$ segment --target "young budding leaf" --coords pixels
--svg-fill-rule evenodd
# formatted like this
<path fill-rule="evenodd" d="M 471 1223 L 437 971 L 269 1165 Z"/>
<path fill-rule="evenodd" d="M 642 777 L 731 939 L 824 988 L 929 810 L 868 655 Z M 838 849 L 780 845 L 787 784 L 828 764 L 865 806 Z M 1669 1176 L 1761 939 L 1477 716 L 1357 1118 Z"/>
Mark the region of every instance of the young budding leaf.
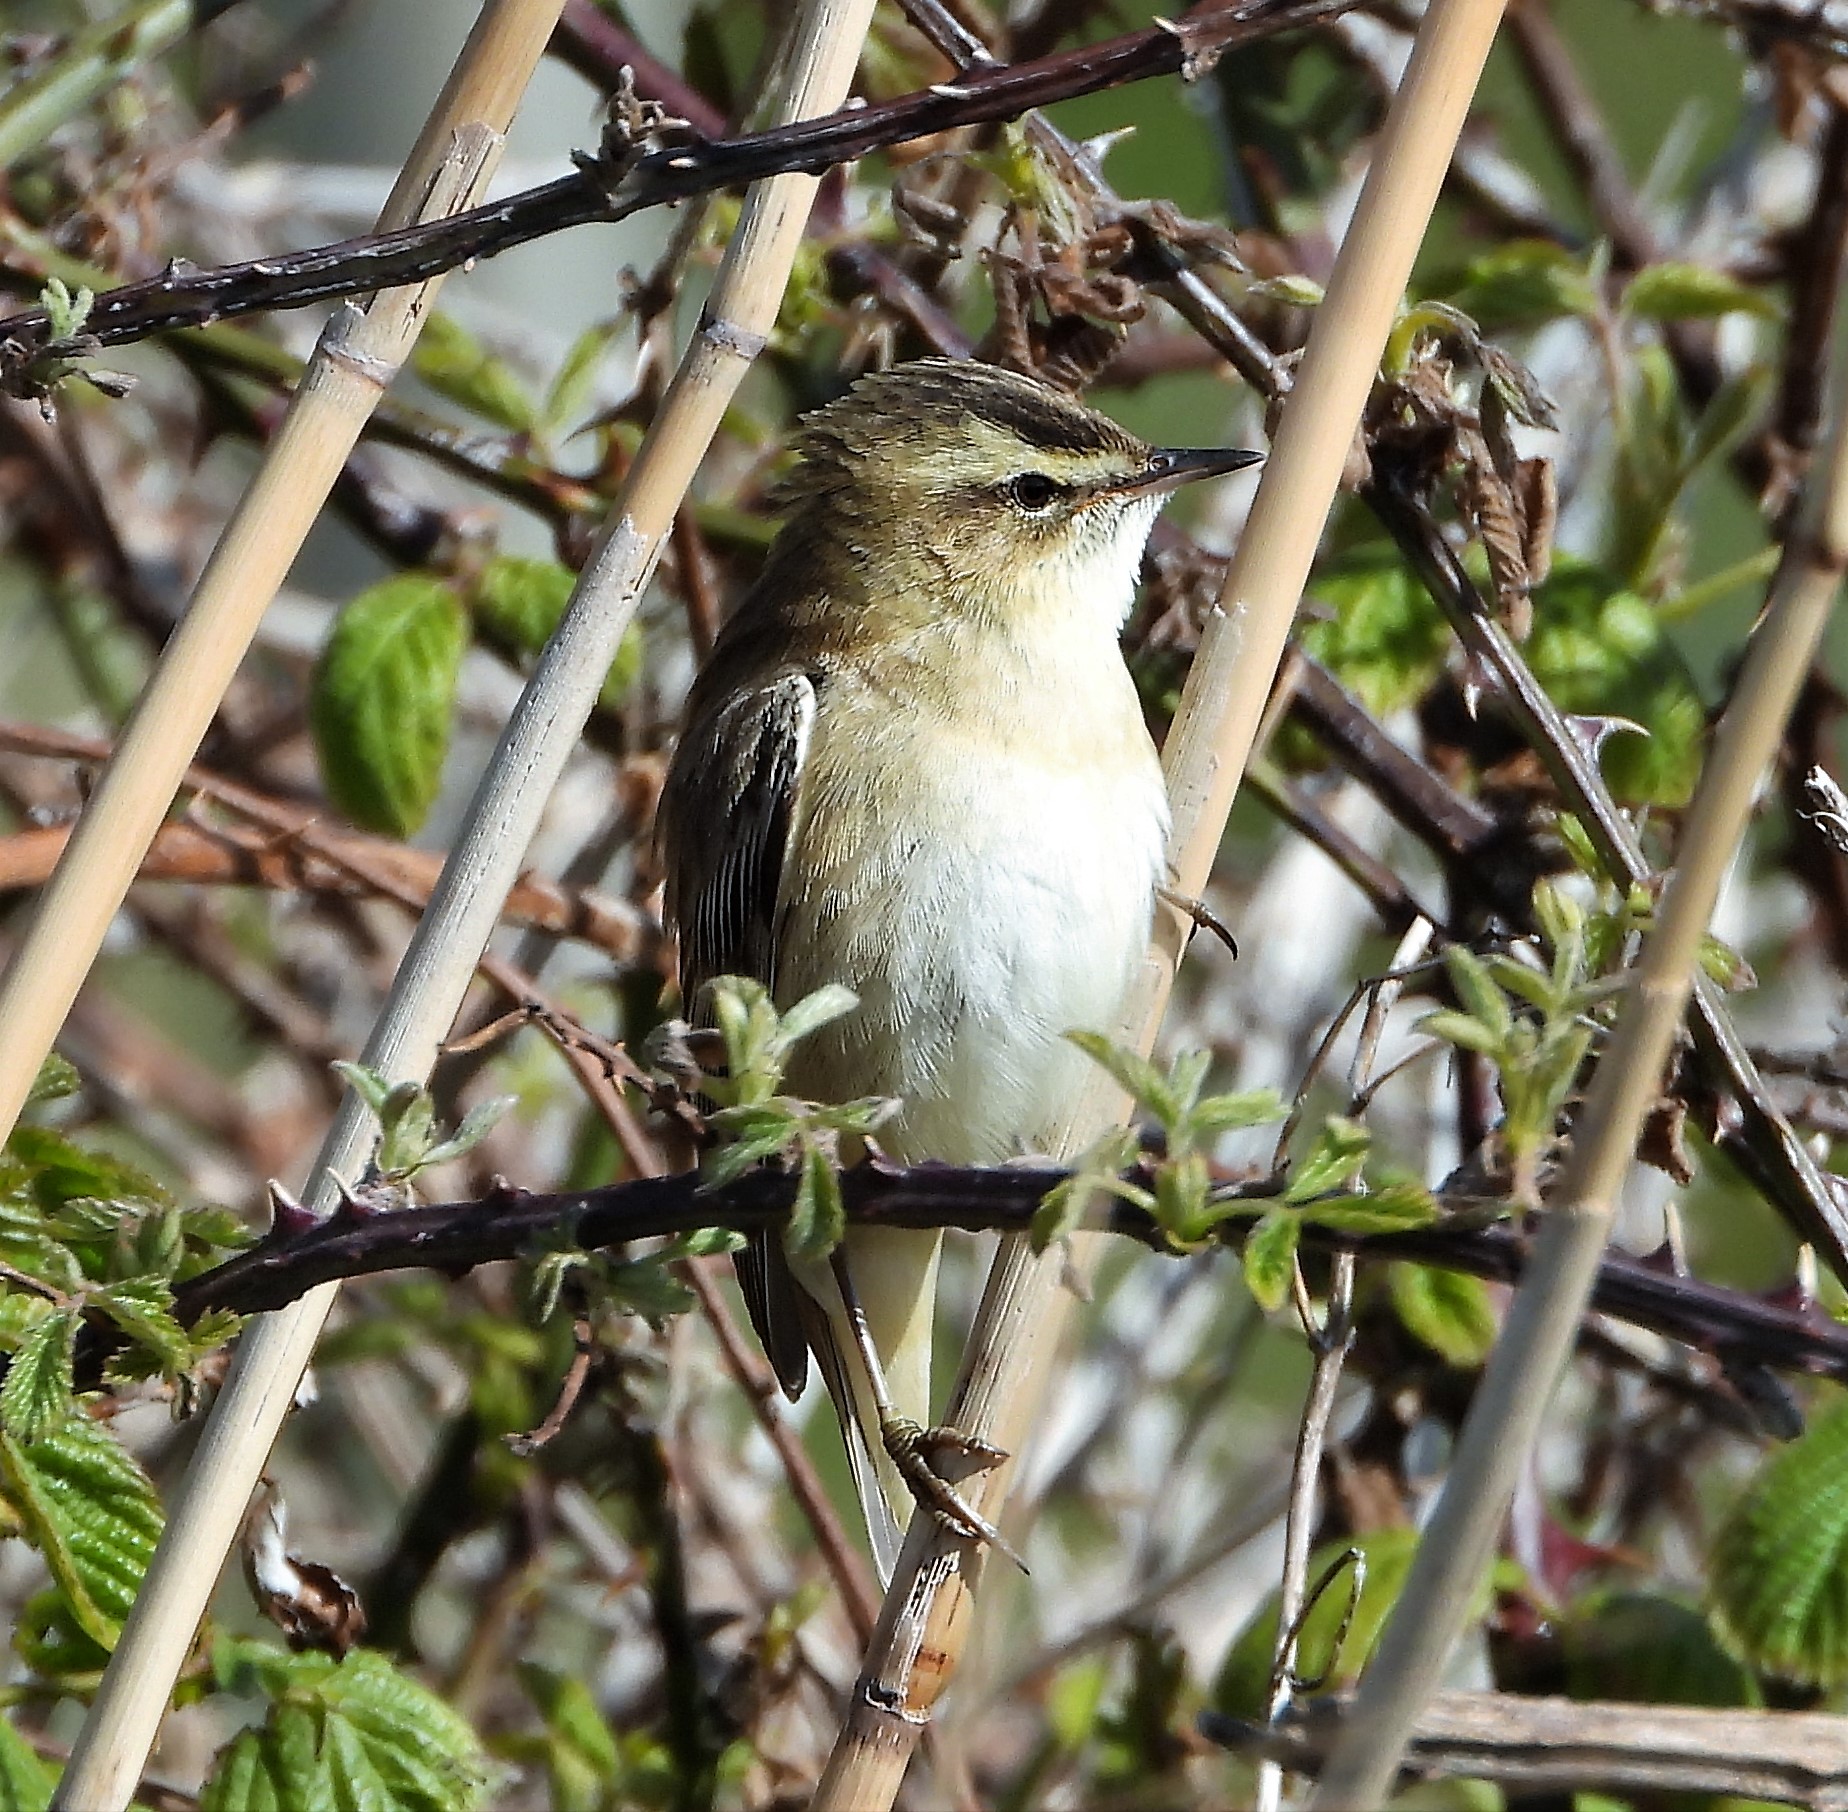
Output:
<path fill-rule="evenodd" d="M 1512 1014 L 1506 995 L 1491 976 L 1482 960 L 1463 945 L 1452 945 L 1444 952 L 1447 971 L 1465 1012 L 1484 1026 L 1498 1042 L 1505 1041 L 1512 1026 Z"/>
<path fill-rule="evenodd" d="M 859 1004 L 859 998 L 850 988 L 832 982 L 811 993 L 795 1003 L 780 1016 L 776 1046 L 780 1053 L 785 1053 L 814 1032 L 852 1012 Z"/>
<path fill-rule="evenodd" d="M 791 1260 L 800 1263 L 824 1262 L 840 1242 L 847 1226 L 838 1177 L 826 1152 L 813 1142 L 804 1143 L 797 1193 L 785 1233 L 785 1246 Z"/>
<path fill-rule="evenodd" d="M 1256 1126 L 1279 1119 L 1284 1111 L 1284 1105 L 1277 1093 L 1269 1088 L 1207 1096 L 1196 1102 L 1188 1116 L 1189 1129 L 1197 1139 L 1208 1139 L 1226 1132 Z"/>
<path fill-rule="evenodd" d="M 1278 1311 L 1288 1299 L 1302 1222 L 1296 1213 L 1286 1207 L 1264 1213 L 1246 1237 L 1242 1250 L 1243 1275 L 1255 1301 L 1268 1313 Z"/>
<path fill-rule="evenodd" d="M 1437 1215 L 1436 1203 L 1429 1191 L 1417 1183 L 1398 1183 L 1367 1193 L 1335 1194 L 1302 1201 L 1299 1210 L 1304 1220 L 1341 1232 L 1358 1235 L 1375 1235 L 1406 1231 L 1429 1224 Z"/>
<path fill-rule="evenodd" d="M 1768 297 L 1716 269 L 1693 263 L 1665 262 L 1648 265 L 1633 277 L 1622 294 L 1621 308 L 1634 318 L 1667 321 L 1714 319 L 1735 311 L 1767 316 L 1777 313 Z"/>
<path fill-rule="evenodd" d="M 1284 1200 L 1299 1205 L 1345 1189 L 1359 1180 L 1371 1143 L 1371 1135 L 1357 1122 L 1337 1116 L 1330 1116 L 1306 1157 L 1292 1166 Z"/>
<path fill-rule="evenodd" d="M 1097 1033 L 1079 1030 L 1065 1032 L 1066 1039 L 1083 1051 L 1110 1074 L 1135 1100 L 1165 1126 L 1170 1126 L 1179 1118 L 1181 1103 L 1166 1077 L 1147 1059 Z"/>

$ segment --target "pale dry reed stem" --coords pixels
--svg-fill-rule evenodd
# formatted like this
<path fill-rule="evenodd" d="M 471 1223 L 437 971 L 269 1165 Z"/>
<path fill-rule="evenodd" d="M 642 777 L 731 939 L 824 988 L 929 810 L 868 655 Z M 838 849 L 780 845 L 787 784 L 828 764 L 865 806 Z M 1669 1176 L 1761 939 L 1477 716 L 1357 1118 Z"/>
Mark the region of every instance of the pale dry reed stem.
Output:
<path fill-rule="evenodd" d="M 1175 820 L 1168 855 L 1172 887 L 1184 897 L 1201 894 L 1407 279 L 1501 14 L 1501 0 L 1434 0 L 1423 23 L 1314 327 L 1244 534 L 1192 666 L 1164 756 Z M 982 1557 L 915 1517 L 843 1730 L 817 1792 L 816 1812 L 881 1812 L 892 1804 L 915 1742 L 961 1653 Z M 1037 1414 L 1072 1295 L 1064 1281 L 1068 1263 L 1086 1275 L 1094 1263 L 1099 1238 L 1079 1236 L 1072 1252 L 1035 1255 L 1024 1237 L 1001 1242 L 948 1414 L 955 1425 L 980 1440 L 1017 1452 Z M 1178 911 L 1164 910 L 1117 1036 L 1145 1052 L 1152 1044 L 1191 923 Z M 1123 1097 L 1100 1071 L 1068 1118 L 1064 1150 L 1074 1152 L 1124 1114 Z M 1004 1466 L 961 1482 L 973 1505 L 992 1521 L 1001 1510 L 1010 1469 Z"/>
<path fill-rule="evenodd" d="M 1435 1691 L 1578 1330 L 1645 1118 L 1657 1100 L 1718 891 L 1746 829 L 1753 799 L 1820 642 L 1848 557 L 1848 361 L 1838 346 L 1831 383 L 1831 419 L 1825 448 L 1809 475 L 1802 513 L 1714 742 L 1619 1017 L 1595 1071 L 1566 1165 L 1547 1207 L 1528 1268 L 1475 1395 L 1441 1496 L 1394 1611 L 1312 1801 L 1318 1811 L 1383 1804 L 1420 1710 Z"/>
<path fill-rule="evenodd" d="M 346 304 L 331 318 L 261 468 L 215 548 L 182 620 L 98 783 L 0 989 L 0 1021 L 9 1027 L 0 1055 L 0 1128 L 9 1129 L 257 626 L 370 414 L 413 343 L 439 286 L 436 281 L 380 295 L 364 310 Z M 128 1620 L 56 1795 L 57 1807 L 103 1812 L 125 1805 L 136 1788 L 172 1688 L 261 1464 L 232 1491 L 183 1493 L 142 1595 Z M 487 0 L 380 217 L 385 227 L 461 210 L 480 197 L 498 162 L 508 125 L 556 23 L 563 0 Z M 206 1455 L 226 1450 L 230 1417 L 214 1416 L 189 1479 L 207 1471 Z"/>
<path fill-rule="evenodd" d="M 378 294 L 365 308 L 345 303 L 331 316 L 258 472 L 230 519 L 81 819 L 0 986 L 0 1023 L 9 1029 L 0 1050 L 0 1138 L 9 1132 L 262 617 L 299 551 L 334 481 L 426 319 L 441 280 Z M 484 9 L 380 217 L 382 229 L 458 212 L 479 200 L 500 158 L 507 126 L 562 6 L 562 0 L 492 0 Z"/>
<path fill-rule="evenodd" d="M 815 177 L 787 173 L 752 186 L 695 336 L 641 446 L 598 542 L 495 750 L 363 1053 L 364 1064 L 396 1081 L 424 1078 L 459 1007 L 553 789 L 577 741 L 692 478 L 747 368 L 772 327 L 817 184 Z M 114 1766 L 111 1799 L 90 1792 L 62 1803 L 114 1812 L 132 1788 L 177 1671 L 337 1291 L 330 1283 L 249 1328 L 212 1415 L 110 1669 L 116 1695 L 142 1706 L 137 1748 Z M 872 13 L 873 0 L 805 0 L 781 65 L 776 118 L 781 123 L 833 111 L 845 101 Z M 322 1147 L 303 1195 L 323 1213 L 338 1201 L 336 1178 L 360 1169 L 377 1133 L 361 1103 L 349 1094 Z M 108 1678 L 92 1724 L 112 1694 Z"/>

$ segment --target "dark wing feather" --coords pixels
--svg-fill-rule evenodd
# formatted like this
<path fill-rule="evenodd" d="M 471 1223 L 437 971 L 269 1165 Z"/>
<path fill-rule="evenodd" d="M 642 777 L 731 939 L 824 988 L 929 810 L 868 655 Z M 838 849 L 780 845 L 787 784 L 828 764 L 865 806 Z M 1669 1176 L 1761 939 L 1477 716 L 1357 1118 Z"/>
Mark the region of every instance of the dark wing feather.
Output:
<path fill-rule="evenodd" d="M 800 671 L 743 692 L 732 692 L 704 710 L 696 692 L 691 719 L 677 749 L 662 798 L 667 914 L 679 933 L 681 991 L 689 1014 L 697 1010 L 698 990 L 721 973 L 749 976 L 775 990 L 779 893 L 789 833 L 816 706 L 815 685 Z M 779 1234 L 758 1234 L 737 1257 L 736 1267 L 747 1310 L 783 1390 L 794 1399 L 807 1383 L 809 1351 Z"/>

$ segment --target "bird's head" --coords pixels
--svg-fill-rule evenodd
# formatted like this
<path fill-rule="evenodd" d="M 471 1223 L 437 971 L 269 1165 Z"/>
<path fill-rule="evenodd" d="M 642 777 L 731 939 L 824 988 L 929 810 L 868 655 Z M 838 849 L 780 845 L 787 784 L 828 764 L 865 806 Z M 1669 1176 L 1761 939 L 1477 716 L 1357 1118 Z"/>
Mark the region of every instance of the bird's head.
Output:
<path fill-rule="evenodd" d="M 1239 470 L 1262 457 L 1241 449 L 1164 449 L 1150 446 L 1072 396 L 1029 376 L 979 363 L 931 359 L 861 378 L 841 398 L 806 417 L 795 443 L 797 463 L 781 490 L 795 510 L 793 533 L 833 539 L 874 575 L 885 565 L 914 576 L 921 568 L 940 575 L 952 592 L 996 599 L 1045 596 L 1049 590 L 1091 597 L 1122 615 L 1152 523 L 1167 493 L 1193 479 Z"/>

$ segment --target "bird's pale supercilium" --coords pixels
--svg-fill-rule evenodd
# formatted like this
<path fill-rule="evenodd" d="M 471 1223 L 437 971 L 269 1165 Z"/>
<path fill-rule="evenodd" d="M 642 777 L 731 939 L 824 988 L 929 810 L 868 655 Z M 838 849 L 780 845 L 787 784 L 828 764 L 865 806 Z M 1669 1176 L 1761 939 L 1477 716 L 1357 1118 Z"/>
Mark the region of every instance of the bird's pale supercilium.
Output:
<path fill-rule="evenodd" d="M 678 933 L 684 999 L 721 972 L 758 977 L 782 1007 L 833 981 L 856 993 L 859 1006 L 800 1045 L 786 1087 L 820 1101 L 889 1094 L 903 1103 L 879 1141 L 899 1161 L 993 1162 L 1048 1147 L 1086 1061 L 1061 1034 L 1111 1028 L 1148 936 L 1169 819 L 1160 766 L 1118 644 L 1146 541 L 1165 494 L 1182 482 L 1251 464 L 1249 451 L 1153 449 L 1080 401 L 1027 376 L 979 364 L 927 360 L 868 377 L 803 422 L 784 494 L 790 510 L 758 580 L 727 622 L 694 686 L 661 806 L 667 913 Z M 980 1529 L 932 1474 L 918 1432 L 927 1423 L 939 1234 L 860 1228 L 849 1233 L 834 1266 L 794 1272 L 773 1235 L 739 1258 L 746 1303 L 785 1391 L 800 1392 L 814 1351 L 839 1411 L 877 1561 L 888 1572 L 915 1497 L 965 1534 Z M 884 1383 L 873 1381 L 836 1275 L 859 1301 Z"/>

